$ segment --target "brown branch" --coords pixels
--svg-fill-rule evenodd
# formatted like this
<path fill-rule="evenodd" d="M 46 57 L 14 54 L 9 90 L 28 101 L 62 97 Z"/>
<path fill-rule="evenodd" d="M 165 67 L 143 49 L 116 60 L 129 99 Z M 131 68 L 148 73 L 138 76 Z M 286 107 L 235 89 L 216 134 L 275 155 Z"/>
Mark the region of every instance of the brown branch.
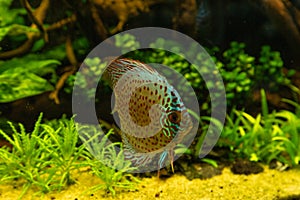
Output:
<path fill-rule="evenodd" d="M 74 73 L 76 71 L 72 69 L 72 70 L 66 72 L 61 76 L 59 80 L 56 84 L 55 90 L 50 93 L 49 96 L 50 99 L 55 100 L 53 101 L 57 104 L 60 104 L 60 100 L 59 99 L 58 94 L 60 90 L 63 86 L 68 77 Z"/>
<path fill-rule="evenodd" d="M 56 84 L 55 90 L 50 93 L 49 96 L 50 99 L 53 99 L 56 104 L 59 104 L 60 102 L 58 95 L 59 92 L 63 86 L 65 82 L 69 76 L 76 72 L 76 71 L 79 66 L 78 62 L 75 55 L 72 45 L 71 37 L 69 36 L 68 35 L 66 42 L 66 53 L 69 60 L 72 66 L 73 66 L 71 70 L 67 71 L 61 76 L 59 80 Z"/>
<path fill-rule="evenodd" d="M 92 3 L 93 5 L 98 6 L 105 10 L 109 10 L 109 12 L 111 12 L 116 15 L 119 21 L 115 28 L 109 32 L 112 34 L 116 34 L 115 33 L 122 30 L 124 25 L 131 15 L 132 16 L 137 16 L 140 12 L 147 12 L 149 11 L 149 7 L 151 4 L 155 4 L 158 2 L 154 1 L 132 0 L 127 1 L 127 0 L 110 1 L 100 0 L 93 0 Z M 93 7 L 91 8 L 92 14 L 97 13 L 97 9 L 95 11 Z"/>
<path fill-rule="evenodd" d="M 66 40 L 66 53 L 68 58 L 70 62 L 75 68 L 75 71 L 78 66 L 78 62 L 76 58 L 72 44 L 71 38 L 69 35 Z"/>
<path fill-rule="evenodd" d="M 40 33 L 33 32 L 29 32 L 27 33 L 27 37 L 28 39 L 22 45 L 15 49 L 1 53 L 0 54 L 0 59 L 7 59 L 25 54 L 26 53 L 31 49 L 35 41 L 41 37 Z M 27 5 L 26 6 L 26 1 L 22 0 L 22 1 L 27 8 L 27 9 L 30 8 L 28 14 L 34 16 L 34 19 L 39 22 L 42 23 L 46 15 L 46 12 L 50 4 L 50 0 L 42 0 L 42 1 L 39 7 L 33 12 L 31 12 L 31 8 L 29 4 Z M 33 28 L 37 27 L 39 26 L 35 23 L 34 23 L 30 26 Z M 47 35 L 46 38 L 44 39 L 47 39 Z"/>
<path fill-rule="evenodd" d="M 21 0 L 21 3 L 26 10 L 28 15 L 31 20 L 36 26 L 40 31 L 43 34 L 44 38 L 45 41 L 48 42 L 48 35 L 43 26 L 42 21 L 39 20 L 34 14 L 32 10 L 32 8 L 28 1 L 26 0 Z"/>
<path fill-rule="evenodd" d="M 50 5 L 50 0 L 42 0 L 42 1 L 39 7 L 37 8 L 36 9 L 33 13 L 34 13 L 34 15 L 38 21 L 42 23 L 44 20 L 46 16 L 46 12 Z"/>
<path fill-rule="evenodd" d="M 52 24 L 48 27 L 45 29 L 48 31 L 50 31 L 61 28 L 62 27 L 65 25 L 72 23 L 74 23 L 76 20 L 76 15 L 74 14 L 69 17 L 61 20 Z"/>
<path fill-rule="evenodd" d="M 283 0 L 283 2 L 289 11 L 299 31 L 300 31 L 300 12 L 291 2 L 287 0 Z"/>
<path fill-rule="evenodd" d="M 25 54 L 26 52 L 30 50 L 34 43 L 35 39 L 35 37 L 33 36 L 29 38 L 28 39 L 28 40 L 20 46 L 18 48 L 8 51 L 1 53 L 0 54 L 0 59 L 7 59 L 17 56 Z"/>
<path fill-rule="evenodd" d="M 90 6 L 91 13 L 94 20 L 96 24 L 95 27 L 98 34 L 102 40 L 106 39 L 108 34 L 108 33 L 100 17 L 97 9 L 93 3 L 91 3 Z"/>

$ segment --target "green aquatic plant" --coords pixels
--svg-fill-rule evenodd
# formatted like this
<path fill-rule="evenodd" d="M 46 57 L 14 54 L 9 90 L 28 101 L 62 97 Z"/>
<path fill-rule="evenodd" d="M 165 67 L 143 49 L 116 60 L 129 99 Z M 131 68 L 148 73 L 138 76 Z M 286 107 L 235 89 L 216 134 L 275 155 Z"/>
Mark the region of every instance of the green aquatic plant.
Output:
<path fill-rule="evenodd" d="M 35 95 L 47 91 L 53 90 L 54 88 L 45 78 L 45 76 L 50 74 L 54 77 L 55 67 L 61 63 L 53 58 L 41 58 L 37 55 L 30 54 L 30 53 L 20 58 L 15 58 L 8 60 L 0 61 L 0 88 L 1 92 L 0 97 L 0 102 L 9 102 L 26 97 Z M 0 48 L 0 53 L 10 50 L 6 43 L 9 42 L 13 49 L 20 45 L 19 43 L 26 40 L 28 34 L 39 34 L 39 30 L 35 28 L 26 25 L 26 21 L 24 16 L 26 12 L 25 8 L 11 8 L 13 1 L 11 0 L 3 0 L 0 4 L 0 10 L 1 14 L 0 21 L 0 43 L 3 44 Z M 37 46 L 34 42 L 33 47 L 37 50 Z"/>
<path fill-rule="evenodd" d="M 140 43 L 136 41 L 135 36 L 127 33 L 123 34 L 117 34 L 115 37 L 115 43 L 116 47 L 122 48 L 121 49 L 121 51 L 122 53 L 133 50 L 140 48 Z"/>
<path fill-rule="evenodd" d="M 76 87 L 78 87 L 82 89 L 84 95 L 86 95 L 82 97 L 85 98 L 90 99 L 95 97 L 95 94 L 97 90 L 97 88 L 91 86 L 98 85 L 96 84 L 99 82 L 100 74 L 101 76 L 107 64 L 107 62 L 105 61 L 101 61 L 101 59 L 97 57 L 92 57 L 94 58 L 87 58 L 85 59 L 83 64 L 86 66 L 85 70 L 84 70 L 79 73 L 74 74 L 69 76 L 66 81 L 66 86 L 64 87 L 64 91 L 70 94 L 73 90 L 75 78 L 76 78 Z M 107 82 L 101 81 L 100 82 L 105 87 L 101 88 L 104 90 L 108 90 L 106 86 L 107 86 Z M 97 101 L 100 99 L 96 98 L 95 100 Z"/>
<path fill-rule="evenodd" d="M 0 41 L 2 41 L 5 37 L 13 35 L 15 36 L 17 35 L 24 34 L 28 31 L 37 31 L 37 29 L 33 29 L 27 26 L 17 24 L 18 22 L 20 23 L 25 22 L 24 18 L 22 16 L 26 14 L 26 10 L 23 8 L 18 8 L 10 9 L 13 0 L 4 0 L 0 2 L 0 10 L 1 14 L 0 21 Z"/>
<path fill-rule="evenodd" d="M 223 79 L 226 85 L 226 95 L 230 105 L 233 101 L 238 104 L 245 99 L 242 97 L 247 97 L 251 88 L 253 87 L 253 79 L 255 66 L 254 62 L 255 58 L 245 53 L 245 43 L 232 42 L 229 49 L 225 50 L 223 53 L 223 60 L 222 64 L 219 69 L 221 73 Z"/>
<path fill-rule="evenodd" d="M 31 13 L 25 9 L 25 5 L 19 4 L 11 0 L 2 0 L 0 3 L 0 55 L 1 59 L 0 64 L 0 102 L 3 103 L 10 102 L 27 97 L 37 95 L 45 92 L 55 90 L 55 85 L 59 79 L 57 68 L 67 59 L 65 45 L 54 42 L 47 42 L 46 31 L 49 24 L 45 25 L 35 26 L 28 24 L 28 19 L 34 19 L 40 23 L 42 23 L 42 19 L 36 18 L 37 13 Z M 72 43 L 76 55 L 79 59 L 84 55 L 86 55 L 89 43 L 86 38 L 81 35 L 75 39 Z M 27 1 L 29 7 L 31 7 Z M 39 9 L 35 7 L 34 9 Z"/>
<path fill-rule="evenodd" d="M 20 57 L 16 57 L 12 59 L 0 61 L 0 88 L 1 92 L 0 97 L 0 102 L 4 103 L 27 97 L 36 95 L 45 92 L 54 90 L 55 86 L 59 79 L 56 69 L 65 61 L 66 57 L 65 45 L 59 45 L 52 48 L 45 50 L 35 50 L 38 52 L 31 52 L 25 55 Z M 73 42 L 74 49 L 76 47 L 76 52 L 79 57 L 83 55 L 86 51 L 87 47 L 87 41 L 83 38 L 79 38 Z M 72 81 L 73 76 L 72 75 L 66 84 L 65 91 L 70 93 L 73 86 L 68 82 L 73 82 Z M 97 70 L 92 71 L 97 73 Z"/>
<path fill-rule="evenodd" d="M 98 190 L 104 190 L 111 193 L 113 197 L 114 196 L 116 195 L 116 189 L 124 189 L 131 190 L 135 189 L 140 180 L 133 176 L 132 174 L 128 173 L 129 172 L 134 168 L 130 167 L 131 163 L 127 161 L 124 160 L 123 153 L 121 152 L 116 155 L 114 150 L 112 146 L 112 148 L 108 147 L 108 151 L 114 155 L 110 158 L 112 159 L 116 159 L 114 160 L 119 162 L 117 163 L 122 163 L 122 167 L 118 166 L 109 166 L 105 165 L 102 161 L 97 160 L 93 160 L 89 163 L 91 167 L 92 171 L 92 173 L 103 181 L 104 182 L 91 187 L 88 191 L 89 192 L 94 192 Z"/>
<path fill-rule="evenodd" d="M 6 133 L 0 129 L 0 135 L 11 144 L 12 148 L 4 147 L 0 147 L 0 183 L 10 183 L 16 179 L 23 183 L 23 188 L 19 198 L 20 199 L 25 195 L 29 188 L 33 187 L 39 189 L 34 195 L 41 195 L 48 192 L 55 191 L 59 191 L 76 182 L 73 177 L 73 173 L 83 168 L 90 167 L 95 175 L 103 181 L 103 186 L 98 185 L 92 188 L 93 191 L 101 189 L 110 190 L 114 196 L 114 188 L 133 188 L 137 179 L 127 173 L 133 169 L 129 167 L 130 161 L 125 161 L 122 153 L 117 153 L 113 147 L 120 143 L 113 143 L 109 146 L 105 146 L 107 140 L 104 139 L 102 142 L 95 144 L 94 150 L 97 150 L 98 157 L 93 157 L 85 148 L 87 144 L 78 142 L 78 137 L 77 125 L 74 120 L 65 118 L 50 121 L 45 123 L 41 123 L 42 117 L 42 113 L 38 119 L 32 132 L 28 133 L 21 123 L 18 128 L 8 121 L 13 133 L 11 135 Z M 112 133 L 111 130 L 105 138 L 106 138 Z M 93 141 L 93 137 L 88 139 Z"/>
<path fill-rule="evenodd" d="M 27 133 L 23 125 L 19 123 L 19 132 L 16 127 L 10 122 L 9 123 L 13 132 L 12 136 L 10 136 L 6 133 L 0 130 L 0 134 L 12 145 L 12 149 L 6 148 L 4 147 L 0 148 L 0 179 L 2 183 L 12 180 L 17 179 L 21 179 L 25 181 L 23 187 L 23 191 L 20 196 L 20 199 L 31 186 L 37 186 L 41 191 L 46 192 L 51 191 L 55 184 L 52 184 L 55 178 L 55 171 L 51 170 L 50 172 L 48 169 L 51 164 L 51 155 L 46 153 L 44 148 L 42 147 L 40 143 L 42 139 L 40 138 L 44 133 L 41 129 L 41 122 L 42 116 L 41 114 L 35 125 L 34 129 L 31 133 Z"/>
<path fill-rule="evenodd" d="M 92 187 L 86 192 L 94 192 L 98 190 L 105 190 L 109 192 L 114 196 L 115 196 L 117 188 L 126 189 L 134 189 L 140 181 L 132 175 L 128 173 L 136 168 L 131 167 L 131 161 L 125 160 L 124 155 L 121 149 L 118 153 L 115 148 L 117 147 L 121 148 L 121 143 L 110 143 L 108 139 L 111 134 L 113 134 L 113 129 L 110 129 L 108 133 L 106 134 L 100 132 L 92 126 L 82 126 L 81 129 L 83 143 L 92 155 L 90 159 L 88 159 L 88 163 L 91 167 L 92 173 L 102 180 L 103 182 Z"/>
<path fill-rule="evenodd" d="M 58 121 L 56 126 L 52 126 L 45 124 L 41 124 L 46 134 L 49 138 L 50 144 L 41 143 L 45 149 L 51 156 L 51 167 L 56 168 L 56 173 L 60 180 L 58 185 L 63 186 L 72 184 L 76 181 L 71 177 L 71 172 L 83 166 L 88 165 L 85 163 L 79 160 L 84 158 L 86 153 L 85 152 L 84 145 L 78 145 L 78 134 L 74 120 L 70 119 L 63 118 Z"/>
<path fill-rule="evenodd" d="M 261 89 L 259 88 L 267 89 L 273 92 L 278 91 L 280 87 L 284 86 L 288 86 L 294 93 L 299 93 L 298 89 L 295 88 L 292 84 L 289 78 L 296 72 L 293 70 L 288 70 L 286 75 L 283 71 L 284 64 L 281 57 L 280 52 L 276 51 L 272 51 L 270 46 L 265 45 L 261 47 L 260 55 L 256 57 L 251 56 L 246 53 L 245 48 L 246 47 L 244 43 L 232 42 L 229 49 L 223 52 L 223 65 L 220 69 L 223 78 L 226 85 L 226 89 L 227 99 L 231 105 L 231 101 L 241 103 L 250 95 L 250 91 L 254 89 Z"/>
<path fill-rule="evenodd" d="M 279 52 L 277 51 L 271 51 L 271 50 L 270 46 L 266 46 L 262 46 L 260 54 L 259 61 L 256 67 L 255 68 L 255 80 L 258 81 L 254 84 L 259 84 L 265 88 L 267 88 L 271 90 L 272 91 L 277 91 L 281 85 L 286 85 L 290 84 L 290 80 L 287 78 L 291 76 L 295 73 L 295 70 L 288 70 L 288 72 L 286 76 L 284 74 L 282 70 L 284 64 Z"/>
<path fill-rule="evenodd" d="M 85 165 L 84 162 L 80 162 L 79 159 L 84 156 L 84 145 L 77 146 L 78 134 L 73 120 L 64 119 L 59 121 L 59 127 L 52 127 L 46 124 L 41 124 L 42 114 L 41 114 L 36 122 L 35 127 L 32 133 L 27 133 L 21 123 L 19 126 L 20 131 L 9 122 L 13 131 L 12 137 L 0 130 L 0 133 L 12 146 L 11 152 L 8 148 L 1 148 L 0 151 L 0 168 L 1 181 L 7 181 L 17 179 L 24 180 L 25 182 L 20 198 L 24 195 L 29 188 L 33 186 L 38 187 L 41 193 L 43 193 L 61 189 L 68 185 L 72 184 L 74 181 L 71 176 L 71 172 Z"/>
<path fill-rule="evenodd" d="M 269 163 L 273 160 L 277 160 L 290 166 L 297 165 L 300 163 L 300 142 L 299 138 L 300 126 L 300 117 L 289 111 L 285 110 L 282 111 L 269 113 L 265 94 L 263 89 L 261 90 L 262 102 L 262 113 L 254 117 L 242 111 L 233 110 L 232 115 L 227 117 L 227 122 L 223 130 L 220 141 L 218 142 L 218 146 L 228 147 L 239 157 L 244 157 L 249 159 L 252 161 L 260 161 Z"/>
<path fill-rule="evenodd" d="M 287 86 L 295 93 L 299 93 L 299 90 L 292 85 L 289 78 L 295 73 L 294 70 L 288 70 L 287 74 L 282 73 L 284 65 L 279 52 L 271 50 L 270 46 L 262 46 L 260 55 L 256 57 L 248 54 L 244 43 L 234 41 L 230 43 L 230 47 L 222 52 L 216 47 L 207 50 L 224 80 L 227 101 L 230 109 L 236 107 L 242 108 L 243 103 L 245 102 L 253 90 L 263 88 L 273 91 L 278 91 L 279 87 Z M 136 50 L 128 53 L 124 56 L 147 63 L 159 63 L 172 68 L 184 76 L 184 77 L 196 91 L 199 99 L 203 102 L 200 110 L 209 112 L 211 98 L 215 97 L 209 95 L 208 89 L 216 89 L 219 84 L 212 81 L 204 81 L 201 76 L 210 77 L 214 72 L 210 69 L 209 60 L 200 52 L 195 51 L 196 46 L 192 45 L 188 47 L 186 52 L 182 52 L 178 45 L 171 41 L 166 40 L 162 38 L 158 38 L 157 40 L 150 44 L 151 49 Z M 127 49 L 135 49 L 136 42 L 134 37 L 130 37 L 126 35 L 118 37 L 118 43 L 121 48 L 120 41 L 126 41 Z M 201 74 L 197 71 L 195 67 L 182 56 L 184 54 L 193 57 L 200 64 Z M 170 49 L 174 52 L 170 52 L 162 49 Z"/>
<path fill-rule="evenodd" d="M 49 75 L 54 78 L 55 74 L 55 68 L 61 63 L 57 60 L 53 59 L 48 59 L 42 60 L 38 59 L 34 60 L 32 55 L 28 55 L 21 58 L 16 58 L 6 61 L 0 61 L 0 88 L 1 92 L 0 97 L 0 102 L 2 103 L 9 102 L 26 97 L 36 95 L 44 92 L 49 91 L 54 89 L 53 85 L 49 83 L 50 82 L 43 77 Z"/>

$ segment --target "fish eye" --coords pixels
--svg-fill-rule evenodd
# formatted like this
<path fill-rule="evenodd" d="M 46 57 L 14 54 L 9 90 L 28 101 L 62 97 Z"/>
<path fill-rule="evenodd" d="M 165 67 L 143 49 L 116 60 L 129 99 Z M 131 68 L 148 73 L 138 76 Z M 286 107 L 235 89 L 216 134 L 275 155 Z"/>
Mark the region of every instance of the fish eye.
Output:
<path fill-rule="evenodd" d="M 179 123 L 181 120 L 181 112 L 177 111 L 175 111 L 171 112 L 168 116 L 168 120 L 169 119 L 171 123 Z"/>

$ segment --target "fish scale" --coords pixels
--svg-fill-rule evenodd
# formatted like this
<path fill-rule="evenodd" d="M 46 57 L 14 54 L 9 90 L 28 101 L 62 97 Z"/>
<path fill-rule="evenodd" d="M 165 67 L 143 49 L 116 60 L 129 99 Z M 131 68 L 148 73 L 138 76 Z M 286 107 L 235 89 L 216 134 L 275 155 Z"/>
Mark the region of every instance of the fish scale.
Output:
<path fill-rule="evenodd" d="M 113 113 L 117 113 L 120 119 L 121 135 L 123 144 L 125 158 L 131 161 L 133 166 L 137 167 L 141 167 L 154 162 L 160 169 L 167 160 L 167 154 L 169 157 L 169 161 L 173 168 L 173 150 L 174 148 L 192 128 L 192 121 L 177 91 L 168 82 L 165 77 L 160 74 L 150 66 L 135 60 L 125 58 L 121 58 L 110 63 L 104 73 L 104 78 L 107 79 L 114 92 L 115 98 Z"/>

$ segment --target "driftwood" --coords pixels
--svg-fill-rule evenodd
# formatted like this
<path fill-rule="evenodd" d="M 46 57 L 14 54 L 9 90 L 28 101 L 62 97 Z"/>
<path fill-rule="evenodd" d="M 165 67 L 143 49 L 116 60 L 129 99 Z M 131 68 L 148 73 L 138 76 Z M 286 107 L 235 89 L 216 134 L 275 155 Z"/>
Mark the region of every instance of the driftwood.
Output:
<path fill-rule="evenodd" d="M 53 101 L 57 104 L 60 104 L 60 101 L 58 95 L 60 90 L 63 86 L 68 77 L 76 72 L 79 66 L 79 64 L 76 58 L 72 44 L 71 37 L 72 36 L 68 35 L 66 41 L 66 52 L 68 59 L 72 66 L 70 70 L 66 71 L 60 78 L 56 84 L 56 86 L 54 90 L 49 94 L 49 98 L 55 100 Z"/>
<path fill-rule="evenodd" d="M 1 53 L 0 54 L 0 59 L 6 59 L 25 54 L 25 53 L 29 52 L 35 41 L 41 37 L 42 36 L 44 36 L 45 41 L 48 41 L 48 37 L 47 33 L 43 27 L 43 22 L 45 18 L 47 10 L 48 10 L 50 4 L 50 0 L 42 0 L 38 8 L 36 8 L 34 12 L 32 9 L 30 5 L 27 0 L 21 0 L 22 5 L 24 6 L 27 12 L 33 23 L 32 23 L 31 27 L 33 28 L 37 28 L 41 31 L 37 33 L 35 32 L 31 32 L 27 33 L 27 41 L 26 41 L 19 47 L 15 49 Z"/>
<path fill-rule="evenodd" d="M 30 19 L 31 19 L 32 23 L 31 28 L 36 28 L 40 31 L 38 32 L 28 32 L 27 35 L 27 39 L 22 45 L 15 49 L 0 53 L 0 59 L 7 59 L 15 57 L 20 56 L 29 52 L 31 49 L 35 41 L 43 37 L 44 41 L 47 42 L 49 41 L 48 32 L 54 30 L 59 29 L 68 24 L 73 23 L 76 21 L 76 15 L 74 14 L 69 17 L 56 22 L 55 22 L 46 28 L 44 27 L 43 22 L 46 16 L 48 10 L 50 6 L 50 0 L 42 0 L 39 6 L 33 11 L 32 7 L 31 6 L 27 0 L 21 0 L 21 2 L 23 6 L 26 10 Z"/>
<path fill-rule="evenodd" d="M 295 57 L 295 58 L 299 58 L 300 56 L 300 12 L 290 1 L 286 0 L 252 0 L 269 18 L 272 22 L 285 38 Z"/>
<path fill-rule="evenodd" d="M 92 0 L 92 1 L 96 6 L 100 7 L 104 10 L 106 10 L 113 13 L 113 14 L 117 16 L 119 22 L 114 29 L 110 31 L 111 35 L 123 29 L 123 27 L 129 18 L 133 16 L 137 16 L 140 12 L 149 12 L 149 7 L 154 4 L 159 3 L 164 1 L 160 0 L 149 0 L 145 1 L 141 0 L 109 0 L 111 1 L 103 0 Z"/>
<path fill-rule="evenodd" d="M 173 22 L 173 27 L 174 29 L 187 34 L 191 36 L 195 36 L 196 16 L 197 8 L 197 4 L 196 0 L 176 0 L 176 11 L 175 15 L 172 20 Z"/>

